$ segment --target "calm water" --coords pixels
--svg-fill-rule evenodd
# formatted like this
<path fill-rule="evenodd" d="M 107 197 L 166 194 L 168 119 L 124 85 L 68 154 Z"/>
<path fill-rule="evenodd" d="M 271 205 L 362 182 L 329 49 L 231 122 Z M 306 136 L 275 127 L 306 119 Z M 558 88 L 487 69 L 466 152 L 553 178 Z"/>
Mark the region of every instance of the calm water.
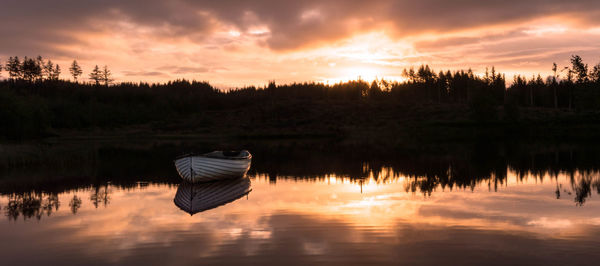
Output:
<path fill-rule="evenodd" d="M 596 167 L 594 151 L 559 146 L 534 152 L 526 152 L 508 147 L 483 147 L 452 148 L 436 152 L 389 148 L 339 147 L 324 143 L 278 145 L 246 144 L 256 152 L 248 179 L 192 187 L 180 183 L 169 158 L 191 144 L 172 144 L 115 146 L 102 144 L 86 145 L 54 145 L 41 147 L 4 147 L 3 152 L 14 162 L 3 166 L 0 188 L 0 204 L 4 218 L 0 220 L 0 255 L 4 265 L 43 264 L 51 265 L 132 264 L 169 265 L 226 264 L 287 264 L 291 265 L 330 264 L 437 264 L 484 265 L 493 264 L 596 265 L 600 258 L 600 174 Z M 198 198 L 208 193 L 214 194 L 202 211 L 193 215 L 175 205 L 175 200 L 184 190 L 193 191 Z M 34 159 L 25 159 L 32 150 L 43 152 Z M 488 153 L 487 159 L 481 159 L 481 153 Z"/>

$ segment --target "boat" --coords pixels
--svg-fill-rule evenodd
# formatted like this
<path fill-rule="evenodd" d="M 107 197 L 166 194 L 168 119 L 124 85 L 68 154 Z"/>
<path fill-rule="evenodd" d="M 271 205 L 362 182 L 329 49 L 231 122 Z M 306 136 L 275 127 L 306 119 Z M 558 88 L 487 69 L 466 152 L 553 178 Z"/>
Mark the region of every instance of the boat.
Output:
<path fill-rule="evenodd" d="M 175 159 L 174 164 L 179 174 L 185 181 L 193 183 L 221 180 L 226 179 L 244 177 L 250 168 L 252 156 L 246 149 L 241 151 L 216 151 L 200 155 L 192 154 L 183 155 Z"/>
<path fill-rule="evenodd" d="M 198 184 L 194 184 L 183 182 L 178 188 L 174 200 L 175 205 L 184 211 L 192 215 L 205 211 L 216 208 L 234 201 L 250 193 L 251 191 L 251 183 L 249 178 L 245 177 L 243 178 L 239 178 Z"/>

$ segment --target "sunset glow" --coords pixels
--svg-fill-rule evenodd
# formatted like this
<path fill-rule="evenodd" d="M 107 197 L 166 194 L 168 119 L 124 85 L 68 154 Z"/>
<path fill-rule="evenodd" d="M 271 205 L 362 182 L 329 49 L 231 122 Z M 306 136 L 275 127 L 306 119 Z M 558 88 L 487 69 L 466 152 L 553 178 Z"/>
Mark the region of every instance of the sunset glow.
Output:
<path fill-rule="evenodd" d="M 543 5 L 530 1 L 487 2 L 463 1 L 459 3 L 431 0 L 416 3 L 405 1 L 303 1 L 291 4 L 278 1 L 250 1 L 239 3 L 232 1 L 95 1 L 91 2 L 67 1 L 58 9 L 46 9 L 43 14 L 32 13 L 30 7 L 48 5 L 45 1 L 28 0 L 4 2 L 0 14 L 8 24 L 0 28 L 0 61 L 5 61 L 8 56 L 44 56 L 66 67 L 73 59 L 78 59 L 86 73 L 96 64 L 110 66 L 117 81 L 141 81 L 160 82 L 182 78 L 208 81 L 221 88 L 249 85 L 265 85 L 270 79 L 282 83 L 312 81 L 332 83 L 360 78 L 367 80 L 378 78 L 399 80 L 403 68 L 427 63 L 435 69 L 465 69 L 471 67 L 481 74 L 486 67 L 493 66 L 503 73 L 550 74 L 552 61 L 565 66 L 571 53 L 593 58 L 599 51 L 600 34 L 597 23 L 598 3 L 589 1 L 545 1 Z"/>
<path fill-rule="evenodd" d="M 600 259 L 600 96 L 600 0 L 452 0 L 50 0 L 3 0 L 0 4 L 0 205 L 4 220 L 0 219 L 0 254 L 4 265 L 375 265 L 591 265 Z"/>

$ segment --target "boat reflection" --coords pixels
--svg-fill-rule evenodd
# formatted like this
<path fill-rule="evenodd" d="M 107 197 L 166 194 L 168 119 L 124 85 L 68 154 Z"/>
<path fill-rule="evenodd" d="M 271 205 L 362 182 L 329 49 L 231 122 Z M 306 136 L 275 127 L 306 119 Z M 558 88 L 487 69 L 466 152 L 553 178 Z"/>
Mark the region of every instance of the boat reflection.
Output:
<path fill-rule="evenodd" d="M 194 184 L 185 182 L 179 185 L 174 200 L 175 205 L 191 215 L 208 210 L 213 209 L 234 201 L 250 193 L 252 189 L 250 179 L 246 177 L 215 182 Z"/>

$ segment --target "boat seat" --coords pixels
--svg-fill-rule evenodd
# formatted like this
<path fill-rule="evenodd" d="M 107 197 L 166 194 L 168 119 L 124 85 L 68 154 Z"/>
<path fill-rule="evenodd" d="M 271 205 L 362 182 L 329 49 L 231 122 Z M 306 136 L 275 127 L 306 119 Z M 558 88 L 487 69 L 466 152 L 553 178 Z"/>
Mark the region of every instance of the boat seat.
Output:
<path fill-rule="evenodd" d="M 239 156 L 241 152 L 241 151 L 223 151 L 223 155 L 227 157 L 232 157 Z"/>

